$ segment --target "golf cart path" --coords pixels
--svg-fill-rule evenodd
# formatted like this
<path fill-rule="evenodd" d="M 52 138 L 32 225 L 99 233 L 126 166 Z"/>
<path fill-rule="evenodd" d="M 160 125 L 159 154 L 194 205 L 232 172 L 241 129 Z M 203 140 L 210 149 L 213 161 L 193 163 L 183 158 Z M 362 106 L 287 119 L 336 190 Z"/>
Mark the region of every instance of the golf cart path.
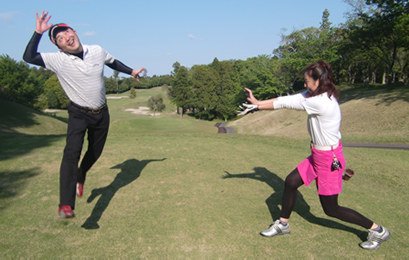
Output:
<path fill-rule="evenodd" d="M 392 144 L 388 143 L 366 143 L 348 142 L 344 142 L 342 143 L 343 147 L 363 148 L 370 148 L 389 149 L 394 149 L 405 150 L 409 150 L 409 144 L 405 144 L 393 143 Z"/>

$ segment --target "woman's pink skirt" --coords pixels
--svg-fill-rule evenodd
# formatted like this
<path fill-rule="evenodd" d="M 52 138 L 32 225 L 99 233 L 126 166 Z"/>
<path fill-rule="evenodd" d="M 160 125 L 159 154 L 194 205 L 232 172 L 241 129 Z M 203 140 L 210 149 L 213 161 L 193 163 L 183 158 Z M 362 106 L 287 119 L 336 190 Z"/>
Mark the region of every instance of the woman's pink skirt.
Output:
<path fill-rule="evenodd" d="M 298 170 L 305 185 L 308 186 L 312 181 L 316 179 L 317 189 L 319 195 L 332 195 L 339 194 L 342 190 L 342 176 L 345 169 L 345 160 L 342 148 L 342 144 L 339 143 L 338 147 L 331 151 L 325 151 L 317 150 L 312 147 L 311 150 L 311 155 L 301 162 L 297 167 Z M 331 167 L 334 157 L 334 154 L 343 167 L 331 172 Z"/>

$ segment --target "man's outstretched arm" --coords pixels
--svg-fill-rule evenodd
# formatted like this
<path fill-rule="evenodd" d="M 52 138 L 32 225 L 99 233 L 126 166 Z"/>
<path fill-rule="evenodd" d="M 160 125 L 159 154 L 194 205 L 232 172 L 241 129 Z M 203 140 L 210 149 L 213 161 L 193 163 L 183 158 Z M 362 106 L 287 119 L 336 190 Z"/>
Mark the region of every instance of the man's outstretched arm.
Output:
<path fill-rule="evenodd" d="M 115 59 L 113 63 L 107 64 L 106 65 L 112 69 L 126 74 L 131 75 L 139 81 L 140 76 L 139 75 L 142 71 L 146 71 L 146 69 L 144 68 L 140 68 L 137 70 L 131 68 L 127 66 L 118 60 Z"/>
<path fill-rule="evenodd" d="M 26 48 L 23 56 L 23 60 L 29 63 L 43 67 L 45 67 L 45 64 L 42 58 L 40 53 L 37 51 L 40 40 L 42 36 L 42 35 L 36 32 L 34 32 L 34 33 L 28 44 Z"/>
<path fill-rule="evenodd" d="M 46 12 L 42 11 L 40 18 L 36 12 L 36 29 L 32 37 L 29 42 L 23 55 L 23 60 L 29 63 L 40 66 L 45 67 L 45 65 L 40 53 L 37 51 L 39 43 L 43 33 L 48 30 L 53 25 L 51 24 L 47 24 L 51 17 L 52 16 L 48 16 L 48 12 Z"/>

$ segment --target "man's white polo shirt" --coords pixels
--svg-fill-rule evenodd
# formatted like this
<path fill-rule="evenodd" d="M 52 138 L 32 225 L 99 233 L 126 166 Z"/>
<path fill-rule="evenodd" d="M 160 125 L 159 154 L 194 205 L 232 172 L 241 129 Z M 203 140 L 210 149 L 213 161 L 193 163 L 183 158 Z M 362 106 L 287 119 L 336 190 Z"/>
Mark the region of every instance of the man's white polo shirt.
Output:
<path fill-rule="evenodd" d="M 93 108 L 98 108 L 106 103 L 104 80 L 103 72 L 105 64 L 110 64 L 114 62 L 114 57 L 107 52 L 101 47 L 97 45 L 83 45 L 84 54 L 82 59 L 73 55 L 68 54 L 61 51 L 53 53 L 41 53 L 42 58 L 44 61 L 46 69 L 55 72 L 63 89 L 71 101 L 81 106 Z"/>

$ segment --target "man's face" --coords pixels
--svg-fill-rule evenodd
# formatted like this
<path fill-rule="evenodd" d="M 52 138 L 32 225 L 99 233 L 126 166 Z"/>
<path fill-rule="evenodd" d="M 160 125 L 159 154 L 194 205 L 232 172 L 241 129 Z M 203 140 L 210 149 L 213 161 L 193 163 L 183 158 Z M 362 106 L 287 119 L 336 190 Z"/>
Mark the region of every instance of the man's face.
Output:
<path fill-rule="evenodd" d="M 69 53 L 80 53 L 83 49 L 76 32 L 70 28 L 66 30 L 58 33 L 55 37 L 57 46 L 63 51 Z"/>

